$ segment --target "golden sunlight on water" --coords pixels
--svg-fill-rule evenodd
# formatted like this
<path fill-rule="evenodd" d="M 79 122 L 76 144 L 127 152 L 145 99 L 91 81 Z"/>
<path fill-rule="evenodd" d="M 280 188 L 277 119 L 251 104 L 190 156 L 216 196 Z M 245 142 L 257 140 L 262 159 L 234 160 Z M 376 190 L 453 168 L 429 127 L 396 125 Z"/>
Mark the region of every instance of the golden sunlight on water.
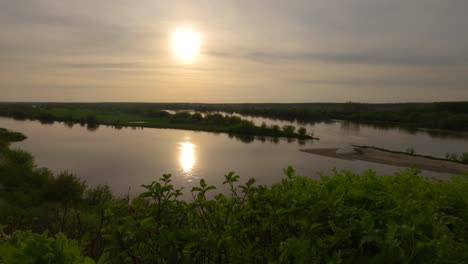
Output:
<path fill-rule="evenodd" d="M 180 152 L 179 157 L 179 162 L 181 166 L 184 173 L 189 174 L 190 174 L 196 161 L 195 156 L 195 145 L 191 143 L 190 143 L 187 138 L 185 142 L 183 142 L 179 143 L 179 148 Z"/>

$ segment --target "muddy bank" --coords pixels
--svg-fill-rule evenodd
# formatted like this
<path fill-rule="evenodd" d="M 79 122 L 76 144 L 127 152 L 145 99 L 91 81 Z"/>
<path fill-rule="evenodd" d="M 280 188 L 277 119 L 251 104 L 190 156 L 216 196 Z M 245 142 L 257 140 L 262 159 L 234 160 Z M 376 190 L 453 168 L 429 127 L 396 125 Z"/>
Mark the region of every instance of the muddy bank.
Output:
<path fill-rule="evenodd" d="M 423 170 L 445 173 L 452 173 L 457 174 L 463 171 L 468 171 L 468 165 L 450 161 L 431 159 L 426 157 L 414 156 L 406 154 L 389 152 L 387 151 L 369 148 L 358 148 L 359 150 L 346 153 L 337 153 L 338 148 L 327 148 L 323 149 L 302 149 L 300 151 L 312 154 L 347 160 L 358 160 L 402 167 L 416 167 Z"/>

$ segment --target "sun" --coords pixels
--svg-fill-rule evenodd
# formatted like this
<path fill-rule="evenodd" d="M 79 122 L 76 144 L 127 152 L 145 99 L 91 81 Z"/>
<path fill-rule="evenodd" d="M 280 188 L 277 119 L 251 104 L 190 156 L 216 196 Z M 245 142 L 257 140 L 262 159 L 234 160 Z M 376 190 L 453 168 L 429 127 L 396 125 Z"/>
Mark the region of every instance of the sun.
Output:
<path fill-rule="evenodd" d="M 171 47 L 174 54 L 177 59 L 182 62 L 186 63 L 194 61 L 197 57 L 200 51 L 200 41 L 201 43 L 200 35 L 198 32 L 190 28 L 185 27 L 183 28 L 178 28 L 173 31 L 171 41 Z"/>

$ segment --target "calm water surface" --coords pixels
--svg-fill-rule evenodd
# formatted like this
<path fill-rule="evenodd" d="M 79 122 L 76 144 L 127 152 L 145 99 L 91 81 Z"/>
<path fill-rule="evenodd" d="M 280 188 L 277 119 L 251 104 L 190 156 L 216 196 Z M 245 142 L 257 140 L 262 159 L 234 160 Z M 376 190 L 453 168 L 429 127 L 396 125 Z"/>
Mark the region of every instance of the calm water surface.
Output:
<path fill-rule="evenodd" d="M 351 144 L 373 145 L 398 150 L 415 149 L 417 153 L 444 157 L 446 152 L 466 152 L 468 148 L 468 136 L 443 134 L 435 137 L 423 131 L 411 132 L 399 129 L 382 129 L 368 126 L 342 122 L 323 123 L 306 125 L 296 124 L 314 132 L 322 140 L 301 142 L 283 139 L 275 141 L 271 139 L 241 139 L 222 134 L 169 129 L 131 128 L 116 129 L 111 127 L 101 126 L 95 130 L 77 125 L 71 127 L 61 123 L 45 124 L 35 121 L 19 121 L 0 117 L 0 127 L 24 133 L 29 139 L 12 145 L 21 148 L 33 154 L 38 165 L 50 168 L 56 172 L 67 170 L 86 180 L 89 185 L 108 184 L 114 192 L 122 194 L 129 192 L 135 194 L 142 190 L 140 184 L 147 184 L 157 179 L 164 173 L 172 173 L 175 186 L 185 187 L 186 193 L 203 178 L 223 191 L 222 182 L 225 174 L 233 170 L 245 180 L 254 176 L 259 184 L 270 184 L 281 181 L 283 177 L 282 168 L 291 165 L 302 175 L 319 178 L 319 173 L 331 174 L 332 168 L 345 169 L 359 173 L 365 170 L 371 169 L 384 174 L 402 170 L 398 167 L 359 161 L 346 161 L 299 152 L 299 148 L 310 148 L 342 147 Z M 283 125 L 292 123 L 267 119 L 247 117 L 256 123 L 278 124 Z M 425 175 L 445 178 L 450 175 L 424 171 Z"/>

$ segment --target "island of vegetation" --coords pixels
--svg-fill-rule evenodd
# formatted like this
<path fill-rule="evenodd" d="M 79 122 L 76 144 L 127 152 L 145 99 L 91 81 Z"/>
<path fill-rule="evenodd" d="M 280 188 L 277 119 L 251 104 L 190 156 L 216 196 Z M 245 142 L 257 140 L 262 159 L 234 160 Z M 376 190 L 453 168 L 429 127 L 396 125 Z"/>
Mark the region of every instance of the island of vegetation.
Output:
<path fill-rule="evenodd" d="M 255 125 L 254 123 L 236 116 L 224 115 L 217 113 L 209 113 L 205 114 L 182 111 L 172 114 L 158 107 L 144 107 L 132 104 L 128 105 L 124 104 L 76 104 L 68 103 L 59 104 L 55 103 L 43 104 L 29 104 L 21 103 L 19 104 L 0 104 L 0 116 L 11 117 L 17 119 L 25 119 L 38 120 L 45 123 L 49 123 L 59 121 L 72 125 L 76 123 L 87 124 L 89 128 L 94 128 L 100 125 L 110 125 L 118 128 L 127 127 L 167 128 L 206 131 L 210 132 L 227 133 L 235 135 L 270 137 L 278 137 L 303 139 L 317 139 L 307 132 L 306 128 L 301 127 L 296 130 L 296 126 L 286 125 L 282 127 L 275 125 L 268 126 L 264 123 L 260 126 Z"/>
<path fill-rule="evenodd" d="M 145 190 L 137 197 L 122 197 L 112 194 L 108 186 L 90 186 L 69 172 L 55 174 L 45 168 L 37 168 L 30 153 L 10 148 L 10 142 L 25 139 L 23 135 L 2 129 L 0 133 L 0 263 L 270 263 L 464 263 L 468 258 L 468 175 L 455 176 L 443 181 L 425 177 L 416 169 L 408 169 L 395 175 L 381 176 L 369 171 L 359 175 L 344 171 L 317 180 L 300 176 L 290 167 L 284 170 L 285 178 L 280 182 L 271 186 L 257 185 L 254 178 L 240 184 L 240 177 L 232 172 L 225 175 L 225 182 L 230 191 L 208 200 L 207 195 L 217 189 L 201 179 L 199 186 L 189 190 L 176 189 L 171 183 L 171 174 L 164 175 L 157 181 L 143 185 Z M 192 195 L 192 200 L 182 199 L 183 193 Z"/>

